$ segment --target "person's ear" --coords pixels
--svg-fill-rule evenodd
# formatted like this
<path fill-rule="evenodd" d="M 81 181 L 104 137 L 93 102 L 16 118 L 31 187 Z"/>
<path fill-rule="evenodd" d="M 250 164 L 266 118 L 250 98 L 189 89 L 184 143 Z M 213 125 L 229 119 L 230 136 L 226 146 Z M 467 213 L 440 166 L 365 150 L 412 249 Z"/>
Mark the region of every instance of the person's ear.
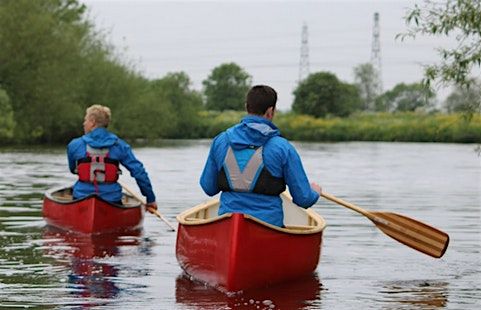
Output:
<path fill-rule="evenodd" d="M 275 110 L 273 106 L 272 106 L 270 107 L 266 110 L 266 111 L 264 115 L 264 117 L 270 120 L 274 117 Z"/>

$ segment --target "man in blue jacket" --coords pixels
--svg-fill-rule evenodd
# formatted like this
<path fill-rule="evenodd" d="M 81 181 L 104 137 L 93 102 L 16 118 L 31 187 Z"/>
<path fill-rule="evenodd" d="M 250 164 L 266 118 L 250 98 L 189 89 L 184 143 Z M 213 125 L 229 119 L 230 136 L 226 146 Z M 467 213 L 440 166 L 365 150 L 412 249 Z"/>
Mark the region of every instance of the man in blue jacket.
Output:
<path fill-rule="evenodd" d="M 107 130 L 111 116 L 110 108 L 100 105 L 93 105 L 87 109 L 83 125 L 85 134 L 78 138 L 73 139 L 69 144 L 67 148 L 68 161 L 70 171 L 79 176 L 79 180 L 74 184 L 73 191 L 73 196 L 75 199 L 82 198 L 91 194 L 96 193 L 102 198 L 107 201 L 120 204 L 122 196 L 122 186 L 117 182 L 120 171 L 119 164 L 121 164 L 127 168 L 135 179 L 142 193 L 146 197 L 147 205 L 147 210 L 152 209 L 157 210 L 157 205 L 155 201 L 155 197 L 149 177 L 142 164 L 134 155 L 130 147 L 126 142 Z"/>
<path fill-rule="evenodd" d="M 213 196 L 221 191 L 219 215 L 226 213 L 242 213 L 251 215 L 268 223 L 283 227 L 283 216 L 282 201 L 279 195 L 288 186 L 294 203 L 303 208 L 310 208 L 318 199 L 321 192 L 320 186 L 315 183 L 309 183 L 297 151 L 285 138 L 281 137 L 278 129 L 272 122 L 275 112 L 277 97 L 275 90 L 268 86 L 260 85 L 251 88 L 246 97 L 246 109 L 248 114 L 241 122 L 215 137 L 212 143 L 209 155 L 200 179 L 200 184 L 206 194 Z"/>

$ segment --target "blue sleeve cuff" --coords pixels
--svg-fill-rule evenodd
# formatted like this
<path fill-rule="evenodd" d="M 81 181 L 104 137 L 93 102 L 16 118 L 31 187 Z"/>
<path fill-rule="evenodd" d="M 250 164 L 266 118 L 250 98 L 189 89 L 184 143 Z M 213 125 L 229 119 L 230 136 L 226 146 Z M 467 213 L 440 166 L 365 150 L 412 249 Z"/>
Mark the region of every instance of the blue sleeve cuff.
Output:
<path fill-rule="evenodd" d="M 301 201 L 296 200 L 295 197 L 294 195 L 293 197 L 293 202 L 297 205 L 305 209 L 309 208 L 310 207 L 316 203 L 320 196 L 318 193 L 311 189 L 309 194 L 308 197 L 302 198 L 301 197 Z"/>
<path fill-rule="evenodd" d="M 148 203 L 152 203 L 156 201 L 156 198 L 154 194 L 152 192 L 152 195 L 147 196 L 146 202 Z"/>
<path fill-rule="evenodd" d="M 312 190 L 311 190 L 313 198 L 313 199 L 306 208 L 308 208 L 314 205 L 318 200 L 320 196 L 316 191 Z"/>

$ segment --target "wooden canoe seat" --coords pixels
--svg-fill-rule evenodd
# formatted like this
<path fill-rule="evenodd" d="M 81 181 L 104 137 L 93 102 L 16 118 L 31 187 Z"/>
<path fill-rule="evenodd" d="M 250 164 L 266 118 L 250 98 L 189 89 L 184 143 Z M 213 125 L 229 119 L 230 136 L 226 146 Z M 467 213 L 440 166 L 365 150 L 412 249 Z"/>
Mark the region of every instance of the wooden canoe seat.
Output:
<path fill-rule="evenodd" d="M 58 196 L 54 198 L 57 200 L 63 202 L 69 202 L 73 200 L 72 196 L 69 197 L 65 196 Z"/>
<path fill-rule="evenodd" d="M 193 222 L 201 220 L 201 219 L 194 217 L 186 217 L 185 220 L 191 222 Z"/>
<path fill-rule="evenodd" d="M 71 188 L 67 188 L 62 190 L 54 192 L 52 195 L 56 200 L 63 202 L 68 202 L 73 201 L 72 189 Z"/>
<path fill-rule="evenodd" d="M 69 187 L 67 188 L 63 188 L 60 190 L 52 192 L 52 197 L 57 201 L 61 203 L 74 201 L 73 200 L 73 196 L 72 189 L 73 188 Z M 139 203 L 139 201 L 134 197 L 129 194 L 125 193 L 123 193 L 122 200 L 122 206 L 128 208 L 133 207 L 137 207 Z"/>

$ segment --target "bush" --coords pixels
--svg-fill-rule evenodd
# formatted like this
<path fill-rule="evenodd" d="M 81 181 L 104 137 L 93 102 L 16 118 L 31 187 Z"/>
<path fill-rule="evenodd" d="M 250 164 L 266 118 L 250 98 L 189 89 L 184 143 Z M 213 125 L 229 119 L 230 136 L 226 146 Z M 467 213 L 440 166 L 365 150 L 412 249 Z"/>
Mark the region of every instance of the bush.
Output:
<path fill-rule="evenodd" d="M 3 144 L 9 141 L 13 138 L 13 134 L 15 125 L 13 110 L 10 103 L 10 100 L 5 90 L 0 88 L 0 140 Z"/>

